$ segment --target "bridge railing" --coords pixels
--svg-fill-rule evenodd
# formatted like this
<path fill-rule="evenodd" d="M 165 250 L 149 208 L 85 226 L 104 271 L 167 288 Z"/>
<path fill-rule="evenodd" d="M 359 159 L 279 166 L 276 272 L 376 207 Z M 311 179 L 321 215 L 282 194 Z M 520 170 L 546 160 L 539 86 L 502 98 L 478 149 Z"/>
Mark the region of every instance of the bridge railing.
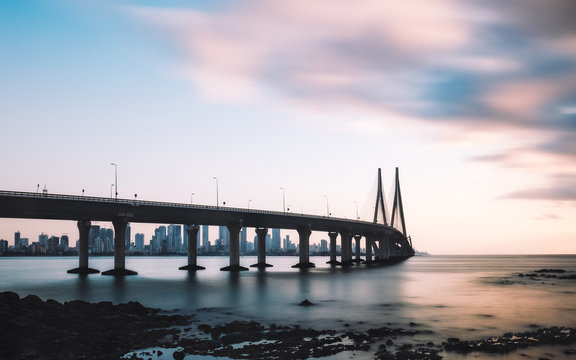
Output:
<path fill-rule="evenodd" d="M 119 199 L 103 197 L 98 197 L 79 195 L 70 195 L 60 194 L 24 192 L 10 191 L 4 191 L 0 190 L 0 196 L 36 198 L 42 198 L 81 201 L 128 204 L 134 206 L 157 206 L 214 210 L 260 214 L 315 218 L 320 219 L 327 219 L 345 221 L 354 221 L 359 223 L 372 224 L 372 222 L 343 218 L 308 214 L 257 209 L 253 209 L 230 207 L 196 204 L 190 204 L 131 199 Z"/>

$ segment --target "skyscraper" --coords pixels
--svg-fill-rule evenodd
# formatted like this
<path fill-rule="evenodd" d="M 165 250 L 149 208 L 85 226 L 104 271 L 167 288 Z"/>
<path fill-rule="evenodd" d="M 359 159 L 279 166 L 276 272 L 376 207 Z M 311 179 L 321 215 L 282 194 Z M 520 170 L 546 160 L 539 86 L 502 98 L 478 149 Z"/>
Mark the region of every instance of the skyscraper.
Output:
<path fill-rule="evenodd" d="M 210 249 L 209 232 L 209 226 L 207 225 L 203 225 L 202 228 L 202 246 L 205 250 L 209 250 Z"/>
<path fill-rule="evenodd" d="M 188 232 L 186 230 L 186 225 L 182 225 L 183 233 L 183 249 L 188 249 L 188 243 L 189 241 L 188 236 Z M 199 243 L 197 240 L 197 244 Z"/>
<path fill-rule="evenodd" d="M 14 235 L 14 246 L 17 250 L 18 249 L 22 248 L 21 239 L 21 235 L 19 231 L 16 231 Z"/>
<path fill-rule="evenodd" d="M 229 251 L 230 249 L 230 235 L 227 227 L 225 226 L 219 226 L 219 239 L 220 239 L 225 251 Z"/>
<path fill-rule="evenodd" d="M 244 227 L 241 229 L 240 238 L 240 253 L 242 254 L 246 252 L 247 250 L 247 231 L 246 227 Z"/>
<path fill-rule="evenodd" d="M 140 233 L 136 233 L 135 236 L 135 248 L 138 250 L 144 250 L 144 234 Z"/>
<path fill-rule="evenodd" d="M 69 247 L 69 239 L 68 235 L 65 234 L 61 236 L 60 240 L 60 244 L 65 252 L 66 251 L 67 251 Z"/>
<path fill-rule="evenodd" d="M 273 250 L 279 250 L 281 247 L 281 238 L 280 229 L 272 229 L 272 233 L 271 248 Z"/>
<path fill-rule="evenodd" d="M 125 236 L 125 243 L 126 249 L 129 249 L 131 242 L 131 227 L 129 223 L 128 223 L 126 227 Z"/>

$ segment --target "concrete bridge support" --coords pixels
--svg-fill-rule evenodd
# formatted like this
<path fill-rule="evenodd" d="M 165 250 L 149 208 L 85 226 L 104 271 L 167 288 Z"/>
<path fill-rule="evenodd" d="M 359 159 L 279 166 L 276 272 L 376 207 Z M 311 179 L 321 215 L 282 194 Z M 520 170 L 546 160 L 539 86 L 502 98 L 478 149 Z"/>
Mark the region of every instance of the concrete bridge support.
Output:
<path fill-rule="evenodd" d="M 360 241 L 362 237 L 361 235 L 354 235 L 355 245 L 355 258 L 353 261 L 357 263 L 361 263 L 363 261 L 361 258 L 361 246 Z"/>
<path fill-rule="evenodd" d="M 261 269 L 274 266 L 266 263 L 266 237 L 268 232 L 268 228 L 256 228 L 256 232 L 258 239 L 258 249 L 257 247 L 258 262 L 249 267 L 255 267 Z"/>
<path fill-rule="evenodd" d="M 124 217 L 115 217 L 112 222 L 114 227 L 114 269 L 109 270 L 102 273 L 102 275 L 116 275 L 120 276 L 131 275 L 135 275 L 138 273 L 136 272 L 125 268 L 125 237 L 126 227 L 129 221 Z"/>
<path fill-rule="evenodd" d="M 311 263 L 309 260 L 309 238 L 311 234 L 311 226 L 302 226 L 297 228 L 299 236 L 299 263 L 291 267 L 295 268 L 314 268 L 315 264 Z"/>
<path fill-rule="evenodd" d="M 188 240 L 188 264 L 179 268 L 181 270 L 194 271 L 199 270 L 203 270 L 206 268 L 197 265 L 197 236 L 199 229 L 199 225 L 185 225 L 185 231 L 187 232 Z"/>
<path fill-rule="evenodd" d="M 78 274 L 84 274 L 99 273 L 99 270 L 89 268 L 88 264 L 89 232 L 91 225 L 91 221 L 81 221 L 83 220 L 77 222 L 80 237 L 79 240 L 79 267 L 67 271 L 67 273 Z"/>
<path fill-rule="evenodd" d="M 239 221 L 232 221 L 228 223 L 227 227 L 230 234 L 230 261 L 229 266 L 224 267 L 219 270 L 223 271 L 244 271 L 248 270 L 248 268 L 240 266 L 240 256 L 239 245 L 240 239 L 240 232 L 243 226 L 243 220 Z"/>
<path fill-rule="evenodd" d="M 348 266 L 352 265 L 352 236 L 349 230 L 345 230 L 340 231 L 341 241 L 341 266 Z"/>
<path fill-rule="evenodd" d="M 390 241 L 389 239 L 381 238 L 379 242 L 380 242 L 379 256 L 380 260 L 385 260 L 390 258 Z"/>
<path fill-rule="evenodd" d="M 365 263 L 368 264 L 372 263 L 373 261 L 372 249 L 373 235 L 367 235 L 365 236 L 366 250 L 366 256 Z"/>
<path fill-rule="evenodd" d="M 335 232 L 329 232 L 328 235 L 330 239 L 329 249 L 330 251 L 330 261 L 327 262 L 327 264 L 335 265 L 339 265 L 341 264 L 337 259 L 337 252 L 336 239 L 339 233 Z"/>

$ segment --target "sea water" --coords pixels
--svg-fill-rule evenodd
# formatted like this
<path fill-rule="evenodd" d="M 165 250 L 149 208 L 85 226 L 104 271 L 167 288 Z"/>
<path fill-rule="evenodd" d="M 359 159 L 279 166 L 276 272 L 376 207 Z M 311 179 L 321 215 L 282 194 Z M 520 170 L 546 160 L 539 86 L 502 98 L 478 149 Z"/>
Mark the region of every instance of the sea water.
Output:
<path fill-rule="evenodd" d="M 96 274 L 81 276 L 66 273 L 67 269 L 78 267 L 78 258 L 67 257 L 0 258 L 0 291 L 14 291 L 23 296 L 34 294 L 45 300 L 51 298 L 62 302 L 77 299 L 93 302 L 110 301 L 117 303 L 137 301 L 146 306 L 192 314 L 209 323 L 224 323 L 238 319 L 259 321 L 266 325 L 272 323 L 326 329 L 361 331 L 384 326 L 429 330 L 433 333 L 417 337 L 416 341 L 440 343 L 450 337 L 477 339 L 488 336 L 499 336 L 506 332 L 527 331 L 531 325 L 576 327 L 576 280 L 520 277 L 521 273 L 532 273 L 540 269 L 561 269 L 567 272 L 563 275 L 576 274 L 576 255 L 514 255 L 510 256 L 434 256 L 414 257 L 398 264 L 383 266 L 358 265 L 347 268 L 329 267 L 327 257 L 311 257 L 316 269 L 300 270 L 291 268 L 297 261 L 297 257 L 267 257 L 267 262 L 274 266 L 262 271 L 252 268 L 248 271 L 236 273 L 219 271 L 229 263 L 227 257 L 198 257 L 198 263 L 207 268 L 192 274 L 177 269 L 186 264 L 186 257 L 126 257 L 126 268 L 139 272 L 137 276 L 113 277 Z M 525 349 L 508 355 L 505 359 L 540 357 L 547 352 L 561 353 L 558 348 Z M 90 267 L 104 271 L 113 267 L 113 257 L 90 257 Z M 254 257 L 241 257 L 241 265 L 247 267 L 258 260 Z M 445 359 L 470 358 L 462 355 L 443 353 Z M 305 298 L 317 305 L 309 307 L 297 306 Z M 497 357 L 501 355 L 475 354 L 474 358 Z M 354 356 L 371 358 L 373 353 Z"/>

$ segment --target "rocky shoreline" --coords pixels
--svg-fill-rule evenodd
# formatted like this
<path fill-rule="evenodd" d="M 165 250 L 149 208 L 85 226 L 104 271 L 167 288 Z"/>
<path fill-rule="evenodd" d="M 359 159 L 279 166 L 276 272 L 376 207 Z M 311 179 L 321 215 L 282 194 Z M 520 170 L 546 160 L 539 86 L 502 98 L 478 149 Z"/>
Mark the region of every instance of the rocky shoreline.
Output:
<path fill-rule="evenodd" d="M 265 325 L 255 321 L 235 321 L 225 324 L 210 324 L 200 323 L 191 315 L 187 316 L 164 312 L 158 309 L 147 308 L 136 302 L 114 305 L 109 302 L 90 303 L 78 300 L 62 303 L 52 300 L 43 301 L 33 294 L 22 298 L 14 292 L 2 292 L 0 296 L 0 359 L 150 359 L 161 355 L 162 350 L 148 351 L 133 351 L 153 347 L 157 348 L 176 349 L 171 356 L 175 359 L 182 359 L 187 355 L 199 355 L 240 359 L 277 359 L 286 358 L 303 359 L 333 355 L 346 351 L 372 352 L 375 359 L 442 359 L 442 352 L 449 351 L 464 353 L 476 352 L 495 353 L 506 353 L 524 347 L 546 344 L 558 344 L 567 345 L 576 343 L 576 329 L 563 327 L 537 328 L 521 333 L 510 333 L 486 339 L 462 341 L 454 337 L 438 344 L 431 342 L 419 343 L 410 339 L 416 335 L 432 334 L 431 331 L 414 329 L 418 324 L 411 324 L 409 329 L 386 327 L 375 328 L 360 332 L 348 327 L 344 330 L 318 330 L 293 326 Z M 573 348 L 565 348 L 565 354 L 576 354 Z"/>

